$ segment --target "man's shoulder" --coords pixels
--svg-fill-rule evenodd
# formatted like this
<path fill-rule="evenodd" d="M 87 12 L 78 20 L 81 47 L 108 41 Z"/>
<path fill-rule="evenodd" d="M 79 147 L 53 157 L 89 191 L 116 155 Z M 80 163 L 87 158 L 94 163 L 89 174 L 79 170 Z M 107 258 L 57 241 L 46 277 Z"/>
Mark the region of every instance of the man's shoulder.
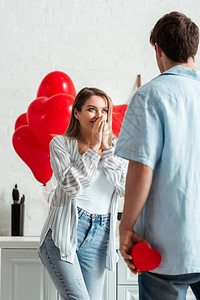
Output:
<path fill-rule="evenodd" d="M 144 95 L 148 96 L 149 93 L 151 95 L 149 96 L 156 95 L 176 95 L 176 93 L 181 94 L 179 93 L 184 93 L 187 89 L 189 85 L 194 86 L 192 85 L 199 84 L 200 78 L 200 71 L 198 71 L 178 65 L 160 74 L 147 83 L 142 86 L 139 90 L 137 91 Z M 189 82 L 188 79 L 191 79 Z"/>
<path fill-rule="evenodd" d="M 169 93 L 169 90 L 166 89 L 166 82 L 159 76 L 158 76 L 153 79 L 139 88 L 136 92 L 133 97 L 133 103 L 136 98 L 140 103 L 142 100 L 142 102 L 148 104 L 155 104 L 159 101 Z M 140 100 L 141 97 L 141 101 Z"/>
<path fill-rule="evenodd" d="M 178 93 L 180 93 L 180 86 L 175 77 L 177 76 L 173 76 L 167 75 L 169 76 L 163 76 L 161 73 L 160 75 L 152 79 L 152 80 L 145 84 L 137 90 L 136 95 L 137 96 L 138 95 L 143 98 L 148 102 L 155 104 L 166 99 L 171 98 L 172 94 L 174 96 Z"/>
<path fill-rule="evenodd" d="M 150 81 L 142 86 L 138 89 L 138 92 L 145 95 L 148 95 L 149 92 L 151 94 L 153 91 L 154 93 L 162 91 L 167 91 L 166 86 L 167 82 L 169 81 L 169 77 L 167 78 L 164 77 L 159 75 L 160 76 L 158 76 L 154 78 Z"/>

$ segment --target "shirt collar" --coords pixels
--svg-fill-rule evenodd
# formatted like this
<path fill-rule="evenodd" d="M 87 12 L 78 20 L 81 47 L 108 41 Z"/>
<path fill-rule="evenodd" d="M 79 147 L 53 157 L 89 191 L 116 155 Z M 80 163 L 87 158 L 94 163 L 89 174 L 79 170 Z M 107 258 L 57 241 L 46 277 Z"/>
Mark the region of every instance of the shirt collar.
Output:
<path fill-rule="evenodd" d="M 191 69 L 180 65 L 176 65 L 178 66 L 175 66 L 166 71 L 159 75 L 159 76 L 170 75 L 175 75 L 187 77 L 195 79 L 200 81 L 200 71 Z"/>

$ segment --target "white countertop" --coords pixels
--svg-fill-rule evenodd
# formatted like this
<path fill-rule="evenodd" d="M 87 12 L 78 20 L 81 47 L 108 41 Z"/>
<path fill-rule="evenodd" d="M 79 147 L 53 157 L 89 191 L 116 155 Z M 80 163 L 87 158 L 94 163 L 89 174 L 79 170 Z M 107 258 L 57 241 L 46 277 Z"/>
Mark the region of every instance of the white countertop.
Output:
<path fill-rule="evenodd" d="M 33 237 L 25 236 L 21 237 L 15 236 L 0 236 L 0 248 L 37 248 L 39 244 L 40 237 L 38 236 Z M 116 237 L 116 249 L 119 249 L 119 239 L 120 238 Z"/>
<path fill-rule="evenodd" d="M 0 236 L 0 248 L 37 248 L 39 243 L 40 238 L 39 236 L 35 237 L 23 236 L 24 237 L 14 236 Z"/>

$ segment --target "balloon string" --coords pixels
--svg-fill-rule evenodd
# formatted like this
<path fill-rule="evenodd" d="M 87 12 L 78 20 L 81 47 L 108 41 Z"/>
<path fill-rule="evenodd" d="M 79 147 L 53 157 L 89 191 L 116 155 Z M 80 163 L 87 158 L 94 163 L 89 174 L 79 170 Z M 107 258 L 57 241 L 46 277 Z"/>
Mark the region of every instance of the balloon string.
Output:
<path fill-rule="evenodd" d="M 46 199 L 48 207 L 48 213 L 50 209 L 49 203 L 49 199 L 47 190 L 46 183 L 42 185 L 45 187 L 46 196 Z"/>

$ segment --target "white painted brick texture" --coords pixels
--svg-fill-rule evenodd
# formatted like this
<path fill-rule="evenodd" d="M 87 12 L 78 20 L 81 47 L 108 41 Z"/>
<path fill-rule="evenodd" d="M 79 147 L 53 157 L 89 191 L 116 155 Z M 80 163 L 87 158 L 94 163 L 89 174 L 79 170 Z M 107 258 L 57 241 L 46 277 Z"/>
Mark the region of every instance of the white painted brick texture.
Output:
<path fill-rule="evenodd" d="M 144 0 L 140 1 L 132 0 L 87 0 L 83 1 L 77 0 L 0 0 L 0 129 L 0 216 L 0 235 L 10 235 L 11 229 L 11 207 L 12 199 L 11 195 L 13 186 L 17 183 L 21 194 L 25 194 L 26 199 L 25 204 L 26 211 L 25 218 L 25 235 L 39 235 L 48 211 L 42 185 L 36 181 L 30 170 L 17 155 L 12 146 L 12 137 L 15 121 L 18 116 L 26 111 L 30 103 L 35 99 L 38 87 L 44 76 L 52 71 L 59 70 L 65 72 L 72 78 L 77 91 L 86 86 L 92 86 L 104 89 L 113 99 L 114 104 L 128 103 L 136 87 L 136 80 L 137 74 L 141 74 L 143 84 L 159 74 L 155 61 L 154 50 L 149 43 L 149 34 L 157 19 L 166 13 L 174 10 L 181 11 L 191 17 L 200 27 L 199 18 L 200 4 L 199 0 L 192 0 L 189 5 L 187 0 Z M 198 69 L 200 66 L 200 59 L 198 54 L 196 61 Z"/>

